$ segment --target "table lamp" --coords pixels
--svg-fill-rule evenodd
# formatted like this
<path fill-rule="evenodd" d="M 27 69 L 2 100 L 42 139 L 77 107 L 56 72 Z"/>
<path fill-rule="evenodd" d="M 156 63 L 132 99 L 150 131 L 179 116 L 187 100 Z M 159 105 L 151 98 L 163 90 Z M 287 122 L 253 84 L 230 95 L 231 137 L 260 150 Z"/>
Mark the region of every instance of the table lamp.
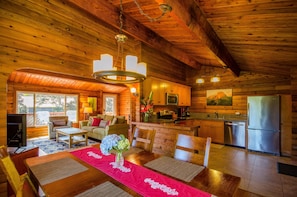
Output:
<path fill-rule="evenodd" d="M 92 113 L 93 113 L 93 111 L 92 107 L 86 107 L 84 108 L 85 120 L 88 120 L 89 118 L 89 114 Z"/>

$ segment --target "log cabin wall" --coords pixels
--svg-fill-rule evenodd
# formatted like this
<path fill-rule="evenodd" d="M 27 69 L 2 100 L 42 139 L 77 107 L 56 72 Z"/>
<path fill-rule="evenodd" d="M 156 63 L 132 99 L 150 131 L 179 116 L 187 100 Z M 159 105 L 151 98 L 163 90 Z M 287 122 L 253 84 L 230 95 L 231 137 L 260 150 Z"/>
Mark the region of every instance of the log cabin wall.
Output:
<path fill-rule="evenodd" d="M 226 70 L 220 69 L 214 69 L 208 72 L 206 68 L 202 68 L 200 72 L 198 72 L 192 69 L 188 69 L 187 72 L 188 76 L 187 81 L 188 84 L 192 84 L 192 104 L 190 110 L 191 112 L 214 113 L 215 111 L 222 114 L 234 114 L 235 112 L 239 112 L 244 115 L 248 114 L 247 113 L 247 96 L 264 95 L 291 95 L 291 79 L 286 77 L 278 77 L 245 72 L 241 72 L 240 76 L 236 77 Z M 206 106 L 206 91 L 215 89 L 232 89 L 232 106 Z M 221 81 L 216 83 L 210 82 L 210 79 L 213 75 L 213 73 L 218 73 L 221 78 Z M 195 82 L 197 78 L 202 76 L 205 80 L 205 84 L 196 84 Z"/>
<path fill-rule="evenodd" d="M 148 63 L 147 70 L 147 76 L 151 76 L 165 80 L 166 80 L 182 84 L 186 84 L 187 73 L 186 72 L 186 65 L 172 58 L 165 54 L 163 54 L 159 52 L 157 53 L 152 49 L 145 45 L 142 45 L 142 57 L 143 61 Z"/>

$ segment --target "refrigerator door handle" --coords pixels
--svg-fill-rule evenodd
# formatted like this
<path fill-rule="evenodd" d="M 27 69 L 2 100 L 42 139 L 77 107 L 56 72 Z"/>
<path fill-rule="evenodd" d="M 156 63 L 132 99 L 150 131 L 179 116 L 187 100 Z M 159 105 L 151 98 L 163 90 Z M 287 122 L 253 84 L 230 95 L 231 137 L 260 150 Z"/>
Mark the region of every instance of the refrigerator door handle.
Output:
<path fill-rule="evenodd" d="M 247 118 L 247 125 L 249 128 L 249 121 L 250 107 L 248 102 L 247 105 L 247 115 L 248 113 Z"/>

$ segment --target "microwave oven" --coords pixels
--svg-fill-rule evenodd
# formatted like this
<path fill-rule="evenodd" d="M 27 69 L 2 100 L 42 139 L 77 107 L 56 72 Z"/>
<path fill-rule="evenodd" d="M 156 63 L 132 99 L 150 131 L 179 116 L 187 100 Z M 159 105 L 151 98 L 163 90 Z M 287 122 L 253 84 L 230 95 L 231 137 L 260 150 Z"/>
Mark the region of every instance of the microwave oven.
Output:
<path fill-rule="evenodd" d="M 178 105 L 178 94 L 176 94 L 166 93 L 166 104 L 169 105 Z"/>

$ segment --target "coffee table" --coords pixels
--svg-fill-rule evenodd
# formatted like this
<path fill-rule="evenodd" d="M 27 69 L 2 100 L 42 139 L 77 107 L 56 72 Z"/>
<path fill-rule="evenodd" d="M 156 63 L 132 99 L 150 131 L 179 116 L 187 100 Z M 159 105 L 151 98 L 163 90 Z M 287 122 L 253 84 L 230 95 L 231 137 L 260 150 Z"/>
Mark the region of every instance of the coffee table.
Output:
<path fill-rule="evenodd" d="M 60 129 L 56 129 L 56 140 L 57 142 L 61 141 L 66 143 L 70 146 L 68 147 L 71 148 L 73 144 L 77 144 L 83 142 L 85 142 L 86 146 L 88 145 L 88 132 L 85 130 L 84 130 L 77 128 L 62 128 Z"/>

